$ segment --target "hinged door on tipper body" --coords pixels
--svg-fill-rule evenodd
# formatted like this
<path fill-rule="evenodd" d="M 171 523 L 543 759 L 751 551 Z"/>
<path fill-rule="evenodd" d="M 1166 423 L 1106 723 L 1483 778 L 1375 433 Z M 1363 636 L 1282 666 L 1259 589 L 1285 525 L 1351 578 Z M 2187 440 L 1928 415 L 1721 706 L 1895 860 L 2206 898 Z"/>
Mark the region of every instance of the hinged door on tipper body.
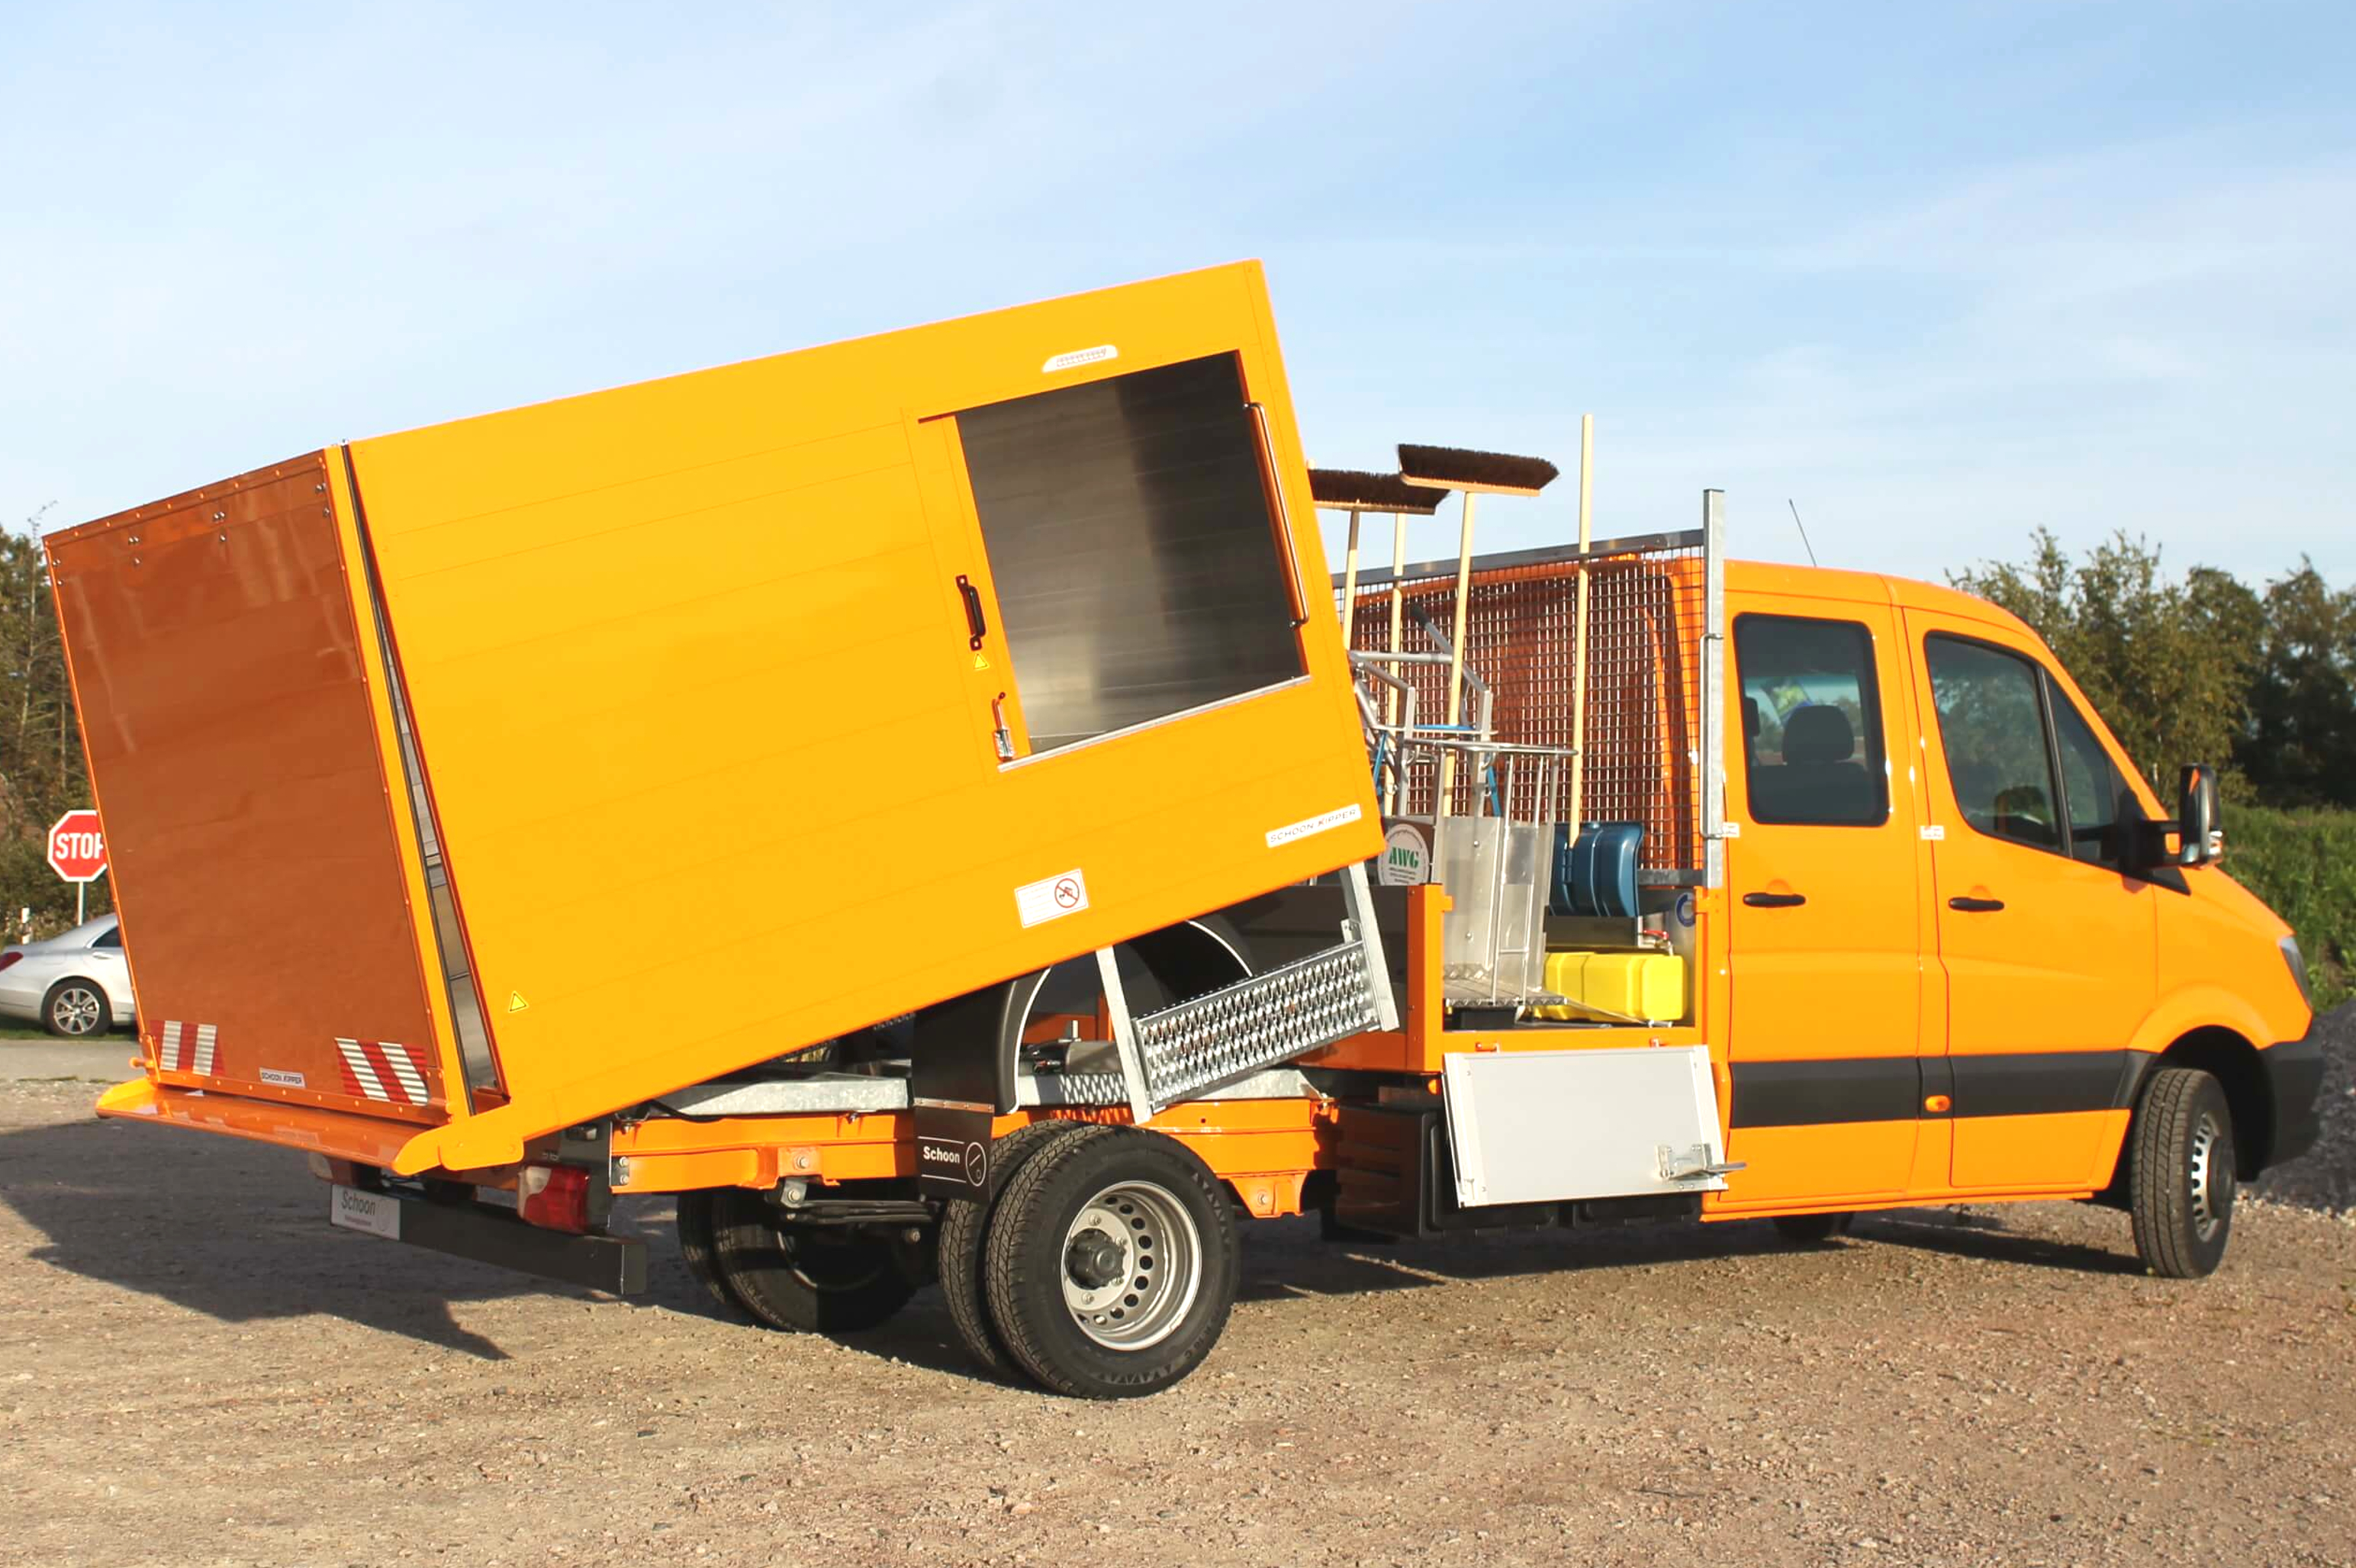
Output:
<path fill-rule="evenodd" d="M 368 601 L 342 477 L 318 453 L 51 536 L 48 561 L 135 983 L 141 1047 L 158 1083 L 418 1122 L 441 1121 L 456 1075 L 427 925 L 421 861 L 391 739 L 386 688 Z"/>

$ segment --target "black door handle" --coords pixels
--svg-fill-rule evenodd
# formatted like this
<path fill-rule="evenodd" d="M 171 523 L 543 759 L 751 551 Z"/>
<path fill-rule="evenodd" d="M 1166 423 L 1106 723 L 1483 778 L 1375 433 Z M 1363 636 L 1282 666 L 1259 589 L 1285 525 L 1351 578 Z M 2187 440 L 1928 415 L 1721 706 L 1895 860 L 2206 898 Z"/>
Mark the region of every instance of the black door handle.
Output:
<path fill-rule="evenodd" d="M 1963 912 L 1992 912 L 2000 911 L 2006 907 L 2001 899 L 1965 897 L 1956 897 L 1949 899 L 1949 908 Z"/>
<path fill-rule="evenodd" d="M 1751 892 L 1743 896 L 1742 902 L 1747 906 L 1764 908 L 1780 908 L 1802 906 L 1806 902 L 1804 896 L 1795 893 Z"/>
<path fill-rule="evenodd" d="M 969 632 L 969 649 L 978 651 L 981 648 L 987 629 L 980 595 L 969 576 L 960 574 L 955 580 L 962 596 Z"/>

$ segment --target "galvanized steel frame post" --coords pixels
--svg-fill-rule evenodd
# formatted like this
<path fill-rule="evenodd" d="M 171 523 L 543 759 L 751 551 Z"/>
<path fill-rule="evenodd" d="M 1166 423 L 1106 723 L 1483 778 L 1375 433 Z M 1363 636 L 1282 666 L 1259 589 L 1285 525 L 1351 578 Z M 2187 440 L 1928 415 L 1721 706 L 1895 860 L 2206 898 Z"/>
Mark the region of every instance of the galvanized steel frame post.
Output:
<path fill-rule="evenodd" d="M 1133 1123 L 1142 1126 L 1155 1113 L 1133 1022 L 1118 969 L 1115 950 L 1102 947 L 1095 954 L 1124 1087 Z"/>

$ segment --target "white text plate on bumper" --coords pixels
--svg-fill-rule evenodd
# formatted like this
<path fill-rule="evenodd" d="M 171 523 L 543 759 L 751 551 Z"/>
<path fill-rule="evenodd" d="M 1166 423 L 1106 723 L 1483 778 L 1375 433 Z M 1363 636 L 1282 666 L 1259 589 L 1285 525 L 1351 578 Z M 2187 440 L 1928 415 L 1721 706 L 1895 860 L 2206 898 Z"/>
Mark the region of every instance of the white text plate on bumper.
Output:
<path fill-rule="evenodd" d="M 336 1184 L 330 1187 L 329 1221 L 332 1225 L 393 1240 L 400 1239 L 401 1200 L 380 1194 L 368 1193 Z"/>

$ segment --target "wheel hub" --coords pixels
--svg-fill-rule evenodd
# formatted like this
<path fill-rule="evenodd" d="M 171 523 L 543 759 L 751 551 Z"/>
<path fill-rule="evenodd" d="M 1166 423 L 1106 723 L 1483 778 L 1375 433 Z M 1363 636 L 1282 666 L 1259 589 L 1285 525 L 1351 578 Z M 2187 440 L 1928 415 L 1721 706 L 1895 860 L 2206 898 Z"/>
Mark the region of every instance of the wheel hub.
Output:
<path fill-rule="evenodd" d="M 1092 1229 L 1070 1240 L 1065 1264 L 1070 1279 L 1087 1292 L 1098 1292 L 1126 1276 L 1128 1251 L 1112 1236 L 1100 1230 Z"/>

